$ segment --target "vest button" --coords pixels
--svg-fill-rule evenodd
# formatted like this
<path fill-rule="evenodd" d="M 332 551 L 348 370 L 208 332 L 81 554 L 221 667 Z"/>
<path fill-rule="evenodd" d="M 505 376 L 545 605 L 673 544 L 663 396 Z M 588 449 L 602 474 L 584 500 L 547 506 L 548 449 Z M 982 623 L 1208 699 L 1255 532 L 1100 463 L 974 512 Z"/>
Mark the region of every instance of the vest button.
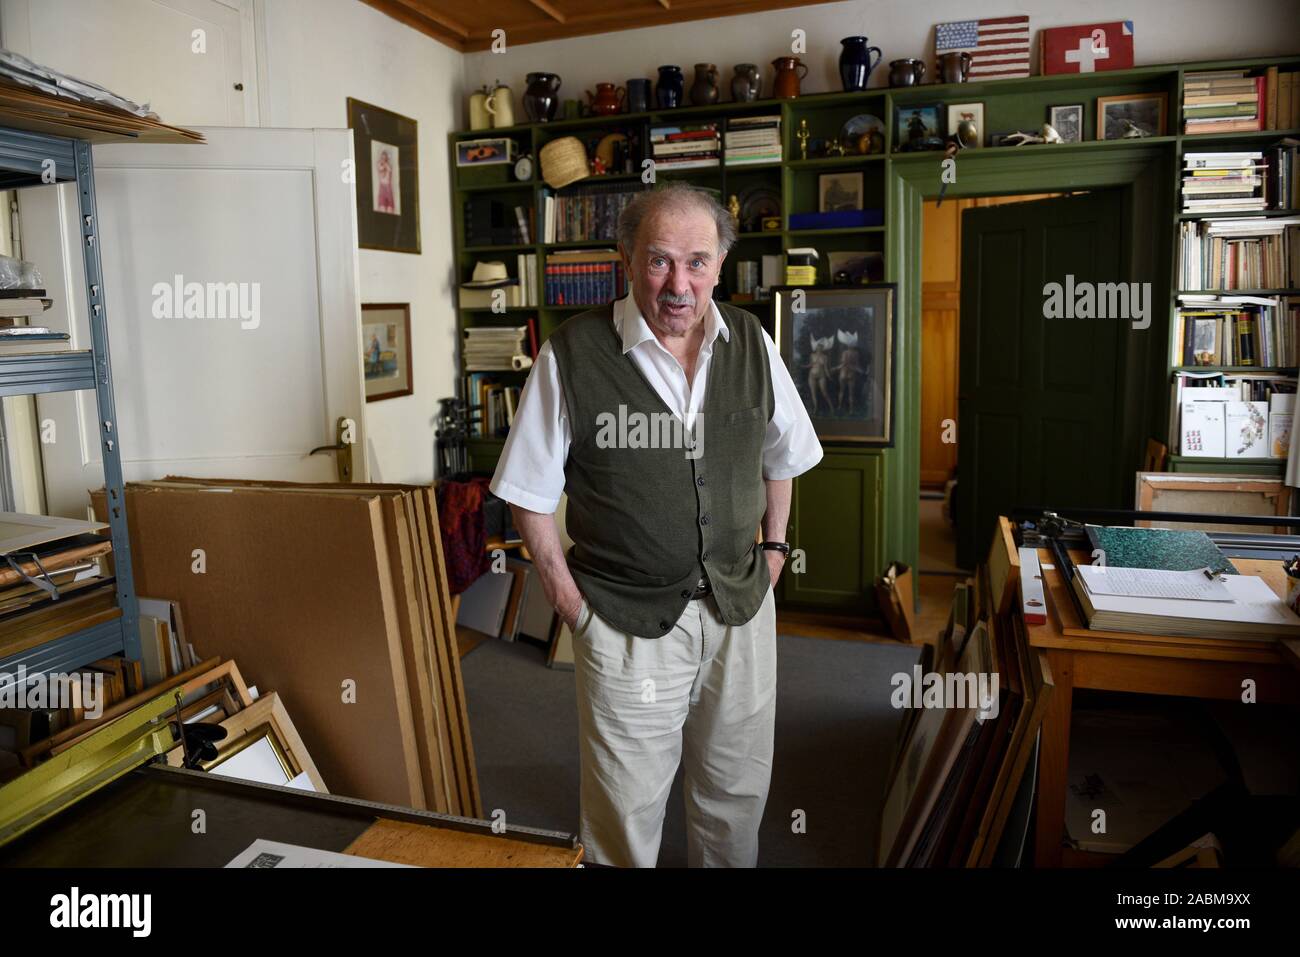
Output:
<path fill-rule="evenodd" d="M 690 598 L 692 592 L 689 590 L 682 590 L 681 597 L 686 598 Z"/>
<path fill-rule="evenodd" d="M 702 552 L 701 555 L 701 561 L 706 561 L 708 558 L 708 553 L 706 552 Z"/>
<path fill-rule="evenodd" d="M 705 484 L 705 480 L 703 476 L 699 476 L 696 480 L 698 486 L 702 486 Z"/>
<path fill-rule="evenodd" d="M 709 516 L 706 514 L 700 517 L 700 525 L 709 525 Z"/>
<path fill-rule="evenodd" d="M 666 630 L 671 627 L 671 623 L 665 620 L 661 620 L 659 624 L 660 628 L 661 628 Z"/>

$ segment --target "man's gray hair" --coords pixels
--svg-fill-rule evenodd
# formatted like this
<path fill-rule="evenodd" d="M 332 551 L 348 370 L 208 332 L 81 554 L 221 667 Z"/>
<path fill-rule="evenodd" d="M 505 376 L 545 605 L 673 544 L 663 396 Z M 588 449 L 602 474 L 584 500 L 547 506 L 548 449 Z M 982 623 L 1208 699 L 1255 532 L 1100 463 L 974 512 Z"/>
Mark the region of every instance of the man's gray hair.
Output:
<path fill-rule="evenodd" d="M 662 209 L 692 207 L 710 213 L 717 228 L 719 257 L 725 255 L 737 240 L 737 227 L 729 211 L 721 205 L 711 192 L 682 182 L 673 182 L 655 189 L 641 192 L 624 208 L 619 217 L 617 229 L 617 241 L 631 254 L 634 249 L 636 237 L 644 219 Z"/>

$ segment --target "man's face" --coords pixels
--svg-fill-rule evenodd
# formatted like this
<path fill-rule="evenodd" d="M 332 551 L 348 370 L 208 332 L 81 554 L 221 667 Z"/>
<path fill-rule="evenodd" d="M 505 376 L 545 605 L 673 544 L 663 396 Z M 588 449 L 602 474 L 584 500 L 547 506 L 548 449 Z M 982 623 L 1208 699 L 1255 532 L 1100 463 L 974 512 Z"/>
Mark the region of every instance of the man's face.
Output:
<path fill-rule="evenodd" d="M 704 317 L 725 256 L 719 255 L 717 230 L 711 214 L 690 206 L 681 208 L 666 207 L 647 217 L 641 224 L 633 250 L 622 249 L 635 301 L 653 331 L 672 336 L 682 336 Z"/>

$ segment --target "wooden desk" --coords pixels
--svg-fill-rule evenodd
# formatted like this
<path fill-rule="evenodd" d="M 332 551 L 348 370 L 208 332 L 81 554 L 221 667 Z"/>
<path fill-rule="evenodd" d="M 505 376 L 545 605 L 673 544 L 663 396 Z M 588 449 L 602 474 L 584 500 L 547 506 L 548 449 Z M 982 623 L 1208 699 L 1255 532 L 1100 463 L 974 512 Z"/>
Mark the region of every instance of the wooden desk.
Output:
<path fill-rule="evenodd" d="M 1254 680 L 1258 702 L 1300 703 L 1300 674 L 1296 667 L 1297 655 L 1285 642 L 1271 640 L 1221 639 L 1142 635 L 1089 630 L 1081 623 L 1050 549 L 1039 549 L 1049 610 L 1046 625 L 1025 625 L 1031 646 L 1046 649 L 1055 685 L 1043 723 L 1040 747 L 1035 852 L 1036 866 L 1058 867 L 1062 862 L 1073 689 L 1077 688 L 1240 701 L 1245 679 Z M 1241 574 L 1262 576 L 1280 597 L 1285 597 L 1285 578 L 1278 561 L 1232 559 Z M 1082 551 L 1070 553 L 1077 563 L 1090 563 L 1091 557 Z"/>

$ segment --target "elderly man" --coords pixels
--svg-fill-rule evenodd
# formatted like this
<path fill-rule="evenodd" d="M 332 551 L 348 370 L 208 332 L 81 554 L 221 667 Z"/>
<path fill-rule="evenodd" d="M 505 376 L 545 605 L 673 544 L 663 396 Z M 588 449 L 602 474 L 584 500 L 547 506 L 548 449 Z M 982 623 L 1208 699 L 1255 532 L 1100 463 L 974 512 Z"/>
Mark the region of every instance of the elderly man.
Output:
<path fill-rule="evenodd" d="M 775 585 L 790 547 L 784 541 L 793 477 L 813 467 L 823 455 L 810 421 L 772 340 L 752 314 L 711 299 L 725 256 L 737 237 L 732 217 L 708 193 L 678 183 L 639 195 L 619 217 L 618 243 L 631 283 L 631 296 L 570 318 L 543 344 L 526 384 L 491 489 L 510 504 L 550 602 L 573 631 L 581 756 L 581 840 L 591 861 L 621 866 L 656 865 L 666 801 L 679 764 L 683 759 L 690 866 L 755 866 L 757 837 L 770 783 L 775 717 Z M 575 545 L 564 554 L 553 517 L 563 492 L 567 494 L 566 528 Z"/>

